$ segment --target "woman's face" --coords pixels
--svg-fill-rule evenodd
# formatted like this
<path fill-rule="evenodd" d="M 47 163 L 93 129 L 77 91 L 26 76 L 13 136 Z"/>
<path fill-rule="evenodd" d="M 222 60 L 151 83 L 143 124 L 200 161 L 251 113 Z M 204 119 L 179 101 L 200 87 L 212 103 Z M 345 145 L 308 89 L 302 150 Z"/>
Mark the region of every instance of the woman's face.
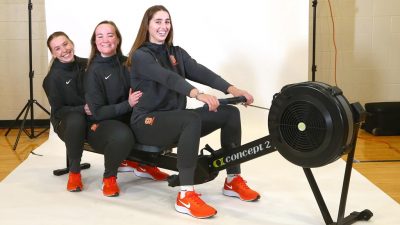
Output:
<path fill-rule="evenodd" d="M 153 16 L 149 23 L 149 40 L 151 43 L 162 44 L 164 43 L 169 33 L 171 27 L 171 23 L 169 15 L 166 11 L 157 11 Z"/>
<path fill-rule="evenodd" d="M 65 63 L 73 62 L 74 60 L 74 46 L 73 44 L 67 37 L 63 36 L 58 36 L 50 41 L 50 46 L 51 52 L 53 57 L 58 59 L 60 62 Z"/>
<path fill-rule="evenodd" d="M 96 41 L 95 39 L 97 49 L 101 54 L 103 57 L 107 57 L 115 55 L 117 51 L 117 47 L 120 41 L 115 32 L 115 30 L 113 26 L 109 24 L 101 24 L 96 28 L 95 33 Z"/>

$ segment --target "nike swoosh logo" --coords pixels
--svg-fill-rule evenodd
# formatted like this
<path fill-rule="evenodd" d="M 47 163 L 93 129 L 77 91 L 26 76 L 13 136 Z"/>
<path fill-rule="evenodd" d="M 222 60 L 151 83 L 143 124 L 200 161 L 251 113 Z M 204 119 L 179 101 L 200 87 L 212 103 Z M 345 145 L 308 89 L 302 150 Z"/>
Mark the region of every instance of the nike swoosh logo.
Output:
<path fill-rule="evenodd" d="M 127 167 L 129 165 L 126 163 L 121 163 L 121 166 Z"/>
<path fill-rule="evenodd" d="M 104 78 L 107 79 L 113 74 L 109 74 L 109 75 Z"/>
<path fill-rule="evenodd" d="M 66 81 L 67 86 L 71 81 L 73 79 L 69 79 L 71 80 Z"/>
<path fill-rule="evenodd" d="M 232 189 L 232 186 L 230 186 L 226 184 L 225 186 L 230 189 Z"/>
<path fill-rule="evenodd" d="M 191 205 L 189 204 L 191 203 L 186 204 L 180 200 L 178 201 L 185 206 L 185 207 L 189 209 Z"/>

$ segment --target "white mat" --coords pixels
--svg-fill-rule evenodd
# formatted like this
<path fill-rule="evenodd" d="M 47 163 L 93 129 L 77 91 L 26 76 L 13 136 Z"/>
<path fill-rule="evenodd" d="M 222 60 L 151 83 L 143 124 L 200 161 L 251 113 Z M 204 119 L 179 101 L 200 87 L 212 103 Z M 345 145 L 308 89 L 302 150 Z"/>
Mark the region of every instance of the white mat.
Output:
<path fill-rule="evenodd" d="M 135 177 L 132 173 L 119 174 L 118 180 L 121 190 L 121 196 L 114 198 L 103 197 L 99 187 L 103 171 L 103 156 L 96 154 L 85 152 L 83 161 L 91 163 L 91 169 L 82 171 L 85 190 L 79 193 L 70 193 L 65 190 L 67 179 L 66 175 L 58 177 L 52 175 L 52 170 L 65 166 L 65 149 L 63 143 L 57 138 L 53 136 L 34 152 L 44 156 L 32 155 L 5 179 L 0 184 L 0 225 L 67 225 L 140 224 L 229 224 L 296 225 L 325 224 L 302 169 L 288 162 L 276 152 L 243 164 L 242 172 L 249 185 L 261 193 L 262 197 L 258 202 L 242 202 L 235 198 L 226 197 L 221 194 L 221 190 L 225 173 L 221 172 L 215 180 L 202 185 L 196 186 L 196 190 L 202 194 L 203 199 L 218 210 L 218 214 L 212 219 L 196 219 L 176 212 L 173 206 L 178 189 L 169 187 L 166 182 L 156 182 Z M 354 211 L 361 211 L 368 208 L 375 214 L 369 221 L 355 224 L 400 225 L 400 205 L 393 200 L 356 171 L 353 169 L 346 211 L 346 215 Z M 313 171 L 334 221 L 336 221 L 345 164 L 341 159 L 333 163 Z M 247 131 L 248 136 L 243 138 L 251 140 L 252 132 Z"/>

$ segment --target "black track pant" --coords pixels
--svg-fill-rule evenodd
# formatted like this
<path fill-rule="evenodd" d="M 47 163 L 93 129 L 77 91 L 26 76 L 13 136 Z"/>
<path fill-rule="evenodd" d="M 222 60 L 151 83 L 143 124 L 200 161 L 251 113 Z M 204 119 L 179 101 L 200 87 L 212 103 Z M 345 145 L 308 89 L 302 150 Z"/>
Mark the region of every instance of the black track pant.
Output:
<path fill-rule="evenodd" d="M 60 138 L 60 139 L 64 141 L 66 147 L 67 155 L 69 163 L 68 167 L 70 172 L 74 172 L 76 173 L 80 172 L 80 164 L 83 151 L 83 145 L 86 135 L 87 124 L 86 117 L 84 114 L 77 112 L 70 112 L 64 116 L 57 127 L 55 131 Z"/>
<path fill-rule="evenodd" d="M 179 173 L 180 185 L 194 185 L 194 173 L 197 163 L 200 137 L 204 136 L 218 129 L 221 129 L 221 147 L 228 149 L 241 144 L 241 131 L 240 112 L 236 107 L 228 105 L 223 105 L 218 108 L 218 112 L 210 112 L 202 108 L 190 110 L 184 110 L 156 112 L 151 113 L 131 125 L 137 141 L 143 144 L 159 146 L 169 146 L 173 144 L 177 144 L 177 166 Z M 240 173 L 240 166 L 235 166 L 227 169 L 227 174 L 236 174 Z"/>
<path fill-rule="evenodd" d="M 91 146 L 95 149 L 95 151 L 104 155 L 104 161 L 105 167 L 104 178 L 117 175 L 118 168 L 121 162 L 127 158 L 130 152 L 133 148 L 134 142 L 134 136 L 132 131 L 128 125 L 120 121 L 116 120 L 106 120 L 98 123 L 98 128 L 94 131 L 89 128 L 88 135 L 88 141 Z"/>

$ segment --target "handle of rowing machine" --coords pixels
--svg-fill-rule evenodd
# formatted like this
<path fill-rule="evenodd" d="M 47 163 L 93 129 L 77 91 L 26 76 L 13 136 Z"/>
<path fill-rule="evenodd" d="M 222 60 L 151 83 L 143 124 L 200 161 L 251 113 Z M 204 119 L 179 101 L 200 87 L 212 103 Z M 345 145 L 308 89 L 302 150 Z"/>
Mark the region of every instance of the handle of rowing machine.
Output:
<path fill-rule="evenodd" d="M 219 99 L 218 100 L 220 104 L 221 105 L 225 105 L 229 104 L 233 105 L 241 103 L 245 103 L 247 101 L 246 97 L 242 96 L 237 96 L 239 97 L 234 97 Z M 204 104 L 203 108 L 207 109 L 208 111 L 208 104 Z"/>

